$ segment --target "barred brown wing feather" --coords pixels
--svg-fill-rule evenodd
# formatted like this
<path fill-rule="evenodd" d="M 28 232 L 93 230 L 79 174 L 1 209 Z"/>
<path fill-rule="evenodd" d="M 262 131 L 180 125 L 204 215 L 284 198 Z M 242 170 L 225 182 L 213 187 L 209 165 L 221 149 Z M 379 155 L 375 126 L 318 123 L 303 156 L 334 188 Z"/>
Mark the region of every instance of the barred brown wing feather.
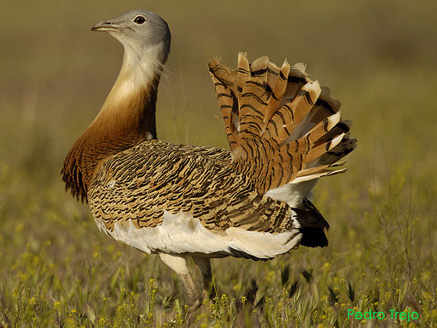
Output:
<path fill-rule="evenodd" d="M 200 221 L 205 228 L 212 231 L 223 231 L 229 228 L 241 228 L 248 231 L 269 232 L 284 232 L 293 228 L 292 209 L 284 202 L 261 196 L 255 189 L 251 180 L 235 171 L 231 163 L 230 153 L 224 149 L 175 145 L 156 140 L 150 140 L 117 154 L 105 161 L 98 170 L 92 182 L 88 196 L 92 213 L 94 217 L 104 223 L 107 231 L 112 231 L 115 222 L 131 222 L 138 228 L 153 228 L 162 224 L 164 213 L 185 213 Z"/>
<path fill-rule="evenodd" d="M 210 67 L 213 67 L 215 74 L 211 74 L 217 96 L 218 101 L 222 116 L 225 126 L 225 130 L 231 150 L 234 151 L 238 144 L 238 136 L 237 132 L 238 124 L 238 117 L 233 116 L 239 112 L 236 110 L 237 100 L 235 95 L 234 86 L 235 75 L 225 66 L 221 64 L 214 58 L 210 63 Z"/>

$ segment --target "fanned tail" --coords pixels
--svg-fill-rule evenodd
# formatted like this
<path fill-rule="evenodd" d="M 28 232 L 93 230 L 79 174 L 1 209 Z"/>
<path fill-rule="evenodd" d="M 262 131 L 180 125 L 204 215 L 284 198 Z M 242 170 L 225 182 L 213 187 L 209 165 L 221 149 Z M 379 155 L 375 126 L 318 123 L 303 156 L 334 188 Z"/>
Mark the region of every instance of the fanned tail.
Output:
<path fill-rule="evenodd" d="M 349 136 L 350 123 L 341 119 L 340 103 L 330 96 L 329 89 L 319 85 L 318 81 L 311 80 L 305 71 L 305 65 L 300 63 L 290 66 L 286 60 L 280 67 L 271 62 L 268 57 L 261 57 L 249 63 L 245 54 L 240 53 L 238 57 L 238 67 L 233 71 L 216 60 L 209 62 L 209 69 L 215 88 L 236 170 L 250 177 L 261 195 L 266 194 L 275 199 L 286 201 L 293 209 L 302 234 L 301 244 L 309 247 L 326 246 L 328 242 L 324 232 L 330 227 L 327 222 L 307 197 L 318 178 L 345 172 L 342 159 L 356 147 L 356 140 Z"/>
<path fill-rule="evenodd" d="M 258 58 L 250 64 L 245 54 L 239 53 L 237 70 L 231 70 L 215 59 L 209 63 L 209 70 L 214 83 L 219 104 L 225 125 L 226 132 L 236 169 L 242 173 L 249 174 L 255 183 L 257 189 L 261 194 L 288 183 L 300 183 L 346 171 L 338 161 L 354 149 L 357 141 L 349 137 L 349 123 L 341 120 L 340 103 L 329 95 L 329 89 L 320 87 L 319 83 L 310 79 L 305 71 L 305 65 L 300 63 L 292 66 L 285 60 L 281 67 L 274 64 L 266 56 Z"/>

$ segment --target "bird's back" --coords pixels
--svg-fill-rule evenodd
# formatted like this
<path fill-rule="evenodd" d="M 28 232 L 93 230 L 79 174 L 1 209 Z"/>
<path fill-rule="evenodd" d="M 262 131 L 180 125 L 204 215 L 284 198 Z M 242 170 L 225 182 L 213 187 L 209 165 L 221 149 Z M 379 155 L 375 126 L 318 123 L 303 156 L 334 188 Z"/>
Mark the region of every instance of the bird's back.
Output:
<path fill-rule="evenodd" d="M 293 228 L 297 228 L 297 221 L 293 219 L 291 207 L 285 202 L 276 200 L 258 193 L 252 181 L 245 175 L 237 172 L 232 163 L 230 152 L 219 148 L 197 147 L 171 144 L 157 140 L 150 140 L 115 155 L 104 162 L 97 171 L 89 190 L 88 197 L 91 211 L 99 226 L 116 239 L 129 238 L 132 245 L 147 252 L 162 251 L 182 253 L 196 252 L 219 256 L 228 255 L 242 250 L 232 247 L 232 236 L 225 236 L 228 231 L 243 231 L 265 233 L 289 233 Z M 216 245 L 202 249 L 191 244 L 196 230 L 200 238 L 217 238 Z M 172 234 L 168 243 L 159 240 L 160 230 L 166 230 L 164 234 Z M 122 237 L 120 231 L 138 231 Z M 182 234 L 187 229 L 185 237 L 178 238 L 178 234 Z M 145 237 L 149 232 L 150 238 Z M 139 237 L 142 230 L 143 236 Z"/>

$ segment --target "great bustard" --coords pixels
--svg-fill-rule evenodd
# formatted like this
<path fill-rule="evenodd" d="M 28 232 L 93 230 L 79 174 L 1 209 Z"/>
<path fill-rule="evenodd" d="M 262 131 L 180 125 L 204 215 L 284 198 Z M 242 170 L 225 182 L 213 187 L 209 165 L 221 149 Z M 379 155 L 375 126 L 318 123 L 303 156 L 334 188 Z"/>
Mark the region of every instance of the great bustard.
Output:
<path fill-rule="evenodd" d="M 324 231 L 329 225 L 307 197 L 319 177 L 331 175 L 345 171 L 338 161 L 354 149 L 356 141 L 349 137 L 349 125 L 340 118 L 339 102 L 330 97 L 328 90 L 309 78 L 302 63 L 290 66 L 286 61 L 279 68 L 264 56 L 249 64 L 245 54 L 238 55 L 238 69 L 232 70 L 213 59 L 209 64 L 209 69 L 216 91 L 231 151 L 222 148 L 175 145 L 156 139 L 155 107 L 160 76 L 170 50 L 170 33 L 167 23 L 159 16 L 148 11 L 136 10 L 94 25 L 93 31 L 107 31 L 124 46 L 123 63 L 118 77 L 96 118 L 76 142 L 66 157 L 62 173 L 66 186 L 75 197 L 87 202 L 99 228 L 110 236 L 146 253 L 157 253 L 166 264 L 180 275 L 186 289 L 189 304 L 196 306 L 210 287 L 211 279 L 210 258 L 230 256 L 261 260 L 266 260 L 288 252 L 299 245 L 314 247 L 328 245 Z M 194 281 L 185 261 L 191 256 L 202 273 L 203 281 Z"/>

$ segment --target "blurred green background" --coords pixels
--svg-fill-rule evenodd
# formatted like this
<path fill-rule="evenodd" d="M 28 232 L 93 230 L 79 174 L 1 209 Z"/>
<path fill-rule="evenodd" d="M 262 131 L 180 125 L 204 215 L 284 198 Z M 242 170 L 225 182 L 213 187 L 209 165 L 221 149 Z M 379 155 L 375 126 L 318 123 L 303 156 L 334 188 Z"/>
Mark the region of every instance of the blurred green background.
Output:
<path fill-rule="evenodd" d="M 316 188 L 315 202 L 330 223 L 330 246 L 325 249 L 302 249 L 267 263 L 228 259 L 214 261 L 220 301 L 205 305 L 198 314 L 196 324 L 205 326 L 330 327 L 367 325 L 367 321 L 347 320 L 346 309 L 416 311 L 420 314 L 419 326 L 430 327 L 437 322 L 436 223 L 437 208 L 436 141 L 437 32 L 437 3 L 433 1 L 372 0 L 344 1 L 224 1 L 216 3 L 201 1 L 170 2 L 122 1 L 46 1 L 36 2 L 2 2 L 0 67 L 0 327 L 55 326 L 179 326 L 184 316 L 181 287 L 175 276 L 153 256 L 148 257 L 106 238 L 98 232 L 85 207 L 75 202 L 65 191 L 59 175 L 65 153 L 94 117 L 116 77 L 121 63 L 122 47 L 108 35 L 90 32 L 89 27 L 100 20 L 116 16 L 130 9 L 141 8 L 156 12 L 166 19 L 172 31 L 172 50 L 159 90 L 157 122 L 159 138 L 176 143 L 227 147 L 212 85 L 207 72 L 207 61 L 214 56 L 235 67 L 237 51 L 247 51 L 251 60 L 266 54 L 279 65 L 286 56 L 289 62 L 305 62 L 313 78 L 330 87 L 334 96 L 341 100 L 343 117 L 353 121 L 352 134 L 359 139 L 358 147 L 349 158 L 348 173 L 321 181 Z M 248 292 L 252 278 L 258 282 L 257 309 L 243 307 L 242 315 L 237 315 L 237 304 Z M 297 293 L 288 298 L 293 281 L 298 281 Z M 404 325 L 395 321 L 373 322 L 377 325 Z M 280 275 L 290 265 L 289 279 L 284 282 Z M 311 272 L 312 278 L 308 280 L 303 272 Z"/>

